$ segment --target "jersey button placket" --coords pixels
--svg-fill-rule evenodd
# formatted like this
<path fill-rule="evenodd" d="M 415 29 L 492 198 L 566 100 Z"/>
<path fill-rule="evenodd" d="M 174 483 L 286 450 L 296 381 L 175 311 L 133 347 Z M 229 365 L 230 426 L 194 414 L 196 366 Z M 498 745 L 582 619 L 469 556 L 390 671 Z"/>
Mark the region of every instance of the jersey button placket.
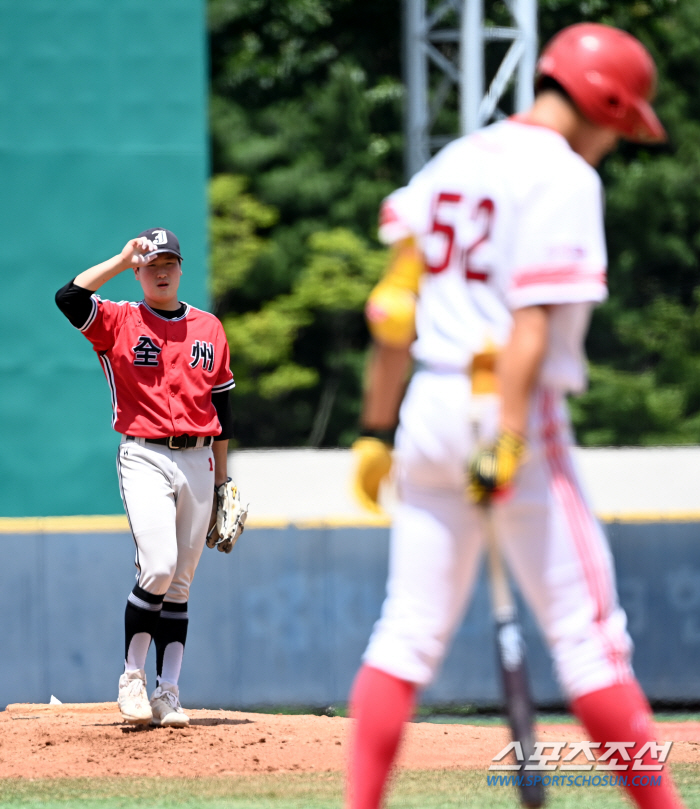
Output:
<path fill-rule="evenodd" d="M 167 382 L 167 389 L 170 401 L 169 407 L 170 415 L 173 426 L 173 432 L 177 432 L 174 428 L 177 420 L 175 416 L 176 405 L 174 401 L 177 395 L 177 385 L 173 383 L 175 375 L 174 371 L 177 365 L 176 361 L 169 356 L 164 362 L 164 369 Z M 170 346 L 169 341 L 170 323 L 166 321 L 165 328 L 165 342 L 164 349 L 170 356 Z"/>

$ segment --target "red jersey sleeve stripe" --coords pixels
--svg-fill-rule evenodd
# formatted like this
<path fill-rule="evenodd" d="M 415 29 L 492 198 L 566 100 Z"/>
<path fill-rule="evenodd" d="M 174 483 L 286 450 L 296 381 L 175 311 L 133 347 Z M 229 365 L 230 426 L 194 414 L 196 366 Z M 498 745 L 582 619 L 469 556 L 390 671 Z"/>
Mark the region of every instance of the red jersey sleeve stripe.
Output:
<path fill-rule="evenodd" d="M 381 207 L 379 220 L 380 227 L 400 221 L 397 214 L 389 202 L 385 202 Z"/>
<path fill-rule="evenodd" d="M 546 285 L 592 284 L 591 283 L 606 285 L 606 274 L 604 270 L 591 271 L 576 264 L 563 267 L 555 268 L 544 268 L 534 267 L 518 271 L 514 275 L 512 284 L 514 288 L 518 289 L 529 286 Z"/>
<path fill-rule="evenodd" d="M 412 233 L 411 229 L 407 223 L 403 221 L 390 202 L 385 201 L 380 212 L 378 234 L 380 240 L 388 245 L 405 238 L 409 237 Z"/>

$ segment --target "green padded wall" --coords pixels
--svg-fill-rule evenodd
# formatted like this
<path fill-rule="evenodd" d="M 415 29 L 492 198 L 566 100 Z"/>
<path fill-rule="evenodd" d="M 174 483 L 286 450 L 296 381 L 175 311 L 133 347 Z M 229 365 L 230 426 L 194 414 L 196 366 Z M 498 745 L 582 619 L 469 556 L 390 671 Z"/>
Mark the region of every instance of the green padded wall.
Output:
<path fill-rule="evenodd" d="M 197 306 L 206 306 L 206 180 L 207 176 L 205 0 L 0 0 L 0 176 L 2 180 L 0 227 L 0 264 L 5 298 L 0 333 L 0 517 L 121 513 L 115 464 L 118 437 L 111 428 L 110 394 L 97 358 L 87 340 L 64 319 L 54 303 L 55 291 L 80 271 L 119 252 L 126 241 L 148 227 L 168 227 L 179 236 L 184 258 L 181 299 Z M 106 284 L 99 294 L 113 300 L 140 299 L 140 288 L 130 271 Z"/>

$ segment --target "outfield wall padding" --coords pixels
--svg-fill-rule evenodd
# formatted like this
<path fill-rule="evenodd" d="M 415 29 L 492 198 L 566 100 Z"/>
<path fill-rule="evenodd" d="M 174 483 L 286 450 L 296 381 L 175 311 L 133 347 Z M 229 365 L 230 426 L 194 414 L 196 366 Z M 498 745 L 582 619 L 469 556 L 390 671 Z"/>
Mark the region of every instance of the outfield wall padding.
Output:
<path fill-rule="evenodd" d="M 248 529 L 230 556 L 206 548 L 191 592 L 189 637 L 181 684 L 183 703 L 193 707 L 249 707 L 259 705 L 331 705 L 344 702 L 384 596 L 388 551 L 387 528 L 303 529 Z M 0 706 L 14 702 L 48 702 L 52 694 L 65 703 L 113 700 L 123 659 L 123 612 L 134 578 L 134 544 L 129 534 L 0 534 L 0 649 Z M 635 668 L 648 695 L 655 701 L 700 702 L 700 525 L 692 523 L 666 524 L 609 524 L 607 528 L 617 568 L 620 595 L 636 645 Z M 424 696 L 424 703 L 497 704 L 500 694 L 494 666 L 494 645 L 487 583 L 482 570 L 470 608 L 437 680 Z M 530 615 L 523 613 L 533 694 L 540 705 L 561 703 L 562 697 L 552 675 L 550 660 Z M 147 669 L 151 685 L 155 680 L 152 649 Z"/>
<path fill-rule="evenodd" d="M 115 475 L 110 395 L 100 364 L 89 343 L 60 313 L 53 300 L 56 291 L 83 270 L 118 253 L 129 239 L 148 227 L 168 227 L 178 235 L 184 256 L 181 298 L 196 306 L 206 306 L 207 213 L 206 190 L 208 167 L 205 0 L 0 0 L 0 70 L 4 78 L 0 95 L 0 174 L 3 186 L 0 221 L 0 257 L 5 305 L 0 323 L 0 517 L 115 513 L 121 510 Z M 115 300 L 141 299 L 141 288 L 128 270 L 105 285 L 99 294 Z"/>

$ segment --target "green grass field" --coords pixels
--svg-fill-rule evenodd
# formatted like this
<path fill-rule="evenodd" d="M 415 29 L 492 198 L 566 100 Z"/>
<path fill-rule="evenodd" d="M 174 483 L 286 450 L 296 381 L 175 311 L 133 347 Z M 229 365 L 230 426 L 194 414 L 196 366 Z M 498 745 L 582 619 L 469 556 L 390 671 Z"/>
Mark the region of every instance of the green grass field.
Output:
<path fill-rule="evenodd" d="M 0 806 L 51 809 L 166 809 L 177 807 L 192 809 L 337 809 L 342 806 L 343 776 L 339 773 L 311 775 L 284 774 L 233 778 L 171 779 L 119 778 L 89 779 L 0 779 Z M 512 787 L 487 787 L 485 772 L 424 771 L 402 773 L 396 778 L 388 805 L 392 809 L 454 809 L 461 808 L 518 809 L 517 797 Z M 562 787 L 548 792 L 548 806 L 552 809 L 623 809 L 629 805 L 619 789 L 611 787 Z M 673 772 L 688 809 L 700 809 L 700 766 L 676 765 Z"/>
<path fill-rule="evenodd" d="M 448 724 L 465 724 L 481 726 L 506 725 L 506 721 L 501 714 L 478 713 L 452 714 L 438 714 L 425 712 L 422 716 L 420 713 L 415 721 Z M 656 723 L 671 722 L 700 722 L 700 713 L 694 712 L 670 712 L 654 712 L 654 719 Z M 578 721 L 569 713 L 544 712 L 537 714 L 536 721 L 540 724 L 573 724 Z"/>

